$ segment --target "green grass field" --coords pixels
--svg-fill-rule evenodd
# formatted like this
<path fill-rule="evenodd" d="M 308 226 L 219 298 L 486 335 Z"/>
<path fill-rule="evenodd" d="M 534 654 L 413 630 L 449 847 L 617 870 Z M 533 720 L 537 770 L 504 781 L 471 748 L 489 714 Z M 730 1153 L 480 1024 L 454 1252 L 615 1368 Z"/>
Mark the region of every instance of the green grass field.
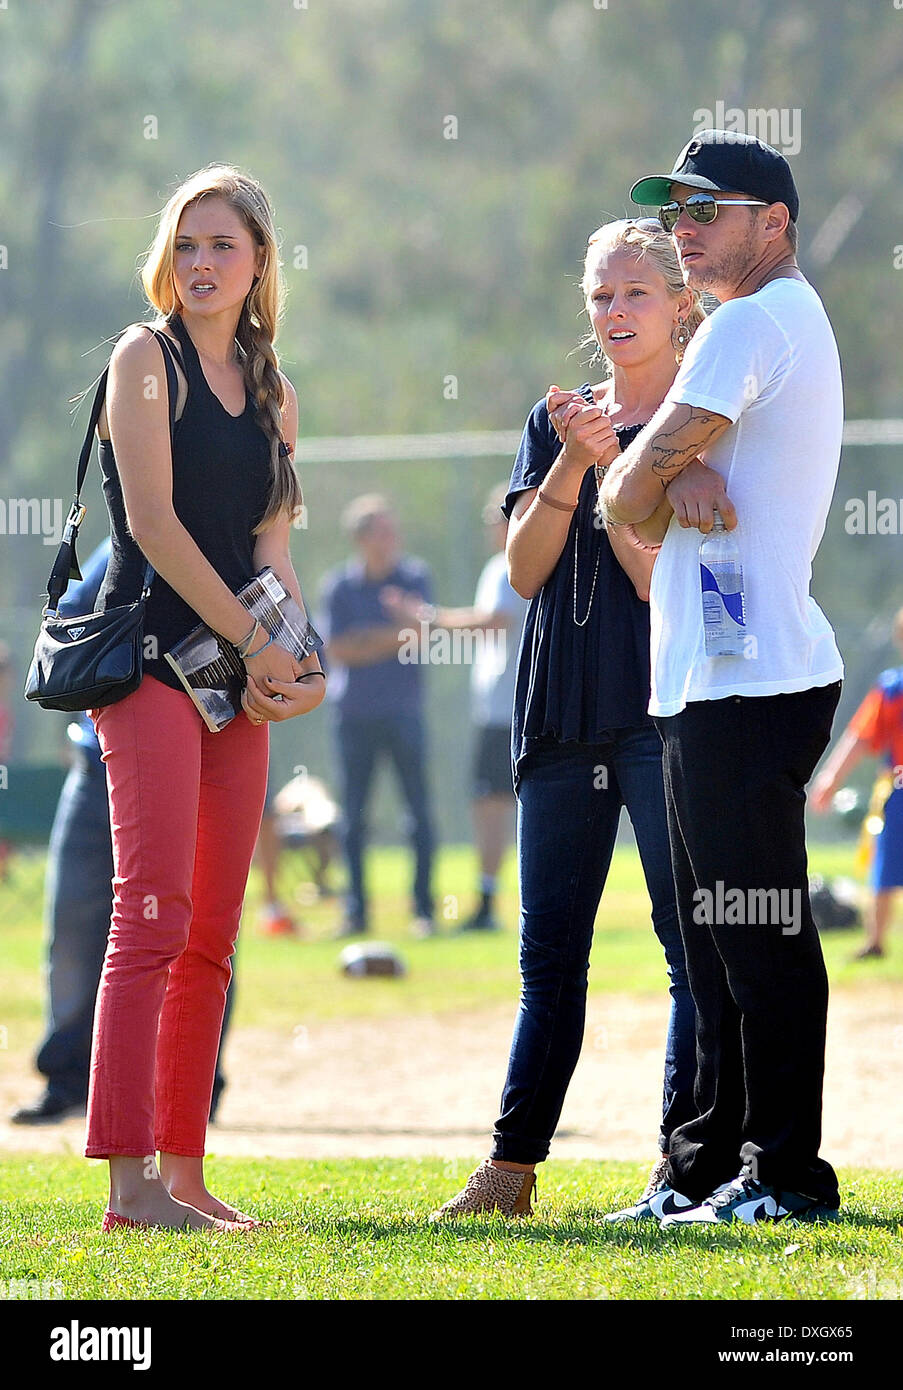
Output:
<path fill-rule="evenodd" d="M 369 866 L 374 904 L 373 936 L 397 945 L 410 969 L 405 979 L 369 980 L 365 987 L 340 975 L 336 968 L 339 947 L 328 937 L 341 915 L 337 898 L 306 903 L 296 908 L 307 933 L 304 939 L 259 937 L 254 929 L 262 886 L 256 869 L 252 869 L 238 951 L 235 1026 L 292 1027 L 300 1017 L 310 1022 L 347 1017 L 388 1017 L 413 1013 L 459 1013 L 513 1000 L 517 992 L 516 928 L 518 912 L 514 858 L 508 855 L 501 874 L 500 918 L 510 930 L 494 934 L 454 937 L 454 927 L 473 907 L 476 875 L 473 851 L 467 847 L 448 847 L 438 855 L 435 877 L 437 915 L 444 935 L 423 942 L 408 936 L 410 859 L 404 850 L 391 848 L 374 851 Z M 616 850 L 597 922 L 590 977 L 590 992 L 655 993 L 667 986 L 663 957 L 651 927 L 648 900 L 636 851 L 627 845 Z M 43 873 L 43 859 L 17 859 L 11 884 L 0 886 L 0 922 L 5 970 L 0 990 L 0 1021 L 10 1029 L 10 1047 L 34 1045 L 40 1035 L 43 997 L 39 882 Z M 857 932 L 831 932 L 822 939 L 833 988 L 854 989 L 876 982 L 903 979 L 903 950 L 891 951 L 885 960 L 850 964 Z M 810 856 L 812 873 L 852 876 L 853 850 L 848 845 L 813 846 Z M 282 876 L 287 897 L 297 884 L 298 869 L 289 855 Z M 28 911 L 16 912 L 16 900 L 29 903 Z"/>
<path fill-rule="evenodd" d="M 58 1282 L 57 1296 L 70 1299 L 613 1299 L 836 1300 L 901 1297 L 899 1257 L 902 1215 L 896 1177 L 844 1172 L 845 1220 L 825 1225 L 734 1227 L 708 1231 L 661 1232 L 655 1224 L 626 1230 L 602 1226 L 600 1215 L 637 1189 L 646 1173 L 639 1165 L 549 1162 L 540 1172 L 543 1218 L 509 1224 L 496 1218 L 432 1226 L 427 1215 L 469 1171 L 464 1162 L 360 1160 L 338 1162 L 210 1160 L 212 1185 L 263 1217 L 284 1218 L 278 1227 L 247 1235 L 118 1232 L 103 1237 L 98 1229 L 105 1184 L 101 1166 L 80 1160 L 39 1158 L 5 1164 L 0 1184 L 0 1278 Z"/>
<path fill-rule="evenodd" d="M 833 1300 L 898 1298 L 903 1290 L 900 1251 L 903 1220 L 899 1174 L 843 1170 L 844 1220 L 824 1226 L 720 1228 L 714 1232 L 605 1228 L 600 1215 L 635 1194 L 648 1169 L 638 1164 L 550 1161 L 540 1169 L 538 1218 L 510 1225 L 495 1219 L 431 1227 L 427 1214 L 462 1184 L 471 1165 L 463 1160 L 251 1160 L 211 1157 L 208 1166 L 211 1187 L 243 1208 L 282 1222 L 248 1237 L 116 1232 L 103 1238 L 98 1225 L 105 1198 L 105 1166 L 78 1158 L 5 1154 L 0 1185 L 0 1280 L 39 1281 L 64 1299 L 558 1299 Z M 339 913 L 333 899 L 298 908 L 308 933 L 303 940 L 262 938 L 253 931 L 261 884 L 252 873 L 240 956 L 235 1026 L 289 1028 L 296 1020 L 372 1016 L 387 1020 L 415 1011 L 445 1015 L 514 999 L 517 991 L 514 864 L 506 862 L 501 909 L 508 930 L 493 936 L 411 940 L 407 933 L 408 858 L 401 850 L 375 852 L 371 867 L 378 904 L 373 934 L 398 944 L 410 969 L 404 980 L 350 981 L 336 971 L 337 945 L 326 938 Z M 664 989 L 665 976 L 635 853 L 618 850 L 598 922 L 590 990 L 642 994 Z M 0 994 L 0 1020 L 7 1031 L 8 1059 L 25 1057 L 40 1036 L 42 1003 L 40 910 L 34 907 L 42 862 L 19 859 L 0 899 L 6 969 Z M 857 933 L 828 933 L 825 950 L 834 989 L 867 992 L 872 981 L 899 981 L 903 975 L 903 952 L 897 947 L 882 963 L 848 964 Z M 471 850 L 450 848 L 439 857 L 436 888 L 447 931 L 470 909 L 475 869 Z M 847 846 L 815 847 L 810 867 L 827 875 L 851 872 L 852 850 Z M 33 907 L 15 914 L 15 900 Z"/>

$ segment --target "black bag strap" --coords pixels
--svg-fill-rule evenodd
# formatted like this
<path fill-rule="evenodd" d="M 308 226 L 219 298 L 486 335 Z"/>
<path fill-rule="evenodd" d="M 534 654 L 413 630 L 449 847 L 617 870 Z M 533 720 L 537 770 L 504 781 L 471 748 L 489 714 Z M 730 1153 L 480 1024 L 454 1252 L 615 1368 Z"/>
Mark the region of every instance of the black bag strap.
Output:
<path fill-rule="evenodd" d="M 87 511 L 80 501 L 80 495 L 85 479 L 93 447 L 95 432 L 105 397 L 109 371 L 109 364 L 99 379 L 84 440 L 78 462 L 75 497 L 65 524 L 62 541 L 48 580 L 48 602 L 43 613 L 56 612 L 70 580 L 80 581 L 83 577 L 77 561 L 76 544 L 80 526 Z M 161 345 L 166 373 L 169 411 L 170 441 L 173 436 L 178 393 L 178 382 L 174 362 L 178 361 L 184 373 L 184 366 L 175 347 L 165 335 L 147 325 Z M 142 586 L 142 598 L 149 592 L 155 572 L 147 561 Z"/>

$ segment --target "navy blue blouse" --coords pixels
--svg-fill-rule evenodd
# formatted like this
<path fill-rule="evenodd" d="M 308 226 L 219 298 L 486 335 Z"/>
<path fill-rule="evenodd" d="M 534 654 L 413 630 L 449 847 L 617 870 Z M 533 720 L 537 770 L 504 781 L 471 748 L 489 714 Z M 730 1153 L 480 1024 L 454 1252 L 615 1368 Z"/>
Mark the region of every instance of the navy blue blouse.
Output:
<path fill-rule="evenodd" d="M 587 470 L 560 558 L 544 586 L 530 603 L 519 652 L 512 726 L 512 757 L 516 789 L 524 761 L 539 741 L 593 743 L 606 742 L 614 730 L 650 725 L 647 709 L 650 696 L 649 611 L 615 557 L 604 528 L 593 526 L 598 491 L 592 468 Z M 561 448 L 543 399 L 535 405 L 526 423 L 502 511 L 509 517 L 518 493 L 541 485 Z M 623 451 L 644 426 L 614 426 Z"/>

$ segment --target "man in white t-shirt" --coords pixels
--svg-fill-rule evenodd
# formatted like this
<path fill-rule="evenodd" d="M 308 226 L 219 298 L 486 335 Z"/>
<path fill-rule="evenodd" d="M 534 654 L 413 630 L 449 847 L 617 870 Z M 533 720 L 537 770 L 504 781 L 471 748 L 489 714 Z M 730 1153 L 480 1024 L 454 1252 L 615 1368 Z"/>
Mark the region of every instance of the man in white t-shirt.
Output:
<path fill-rule="evenodd" d="M 713 293 L 721 304 L 696 332 L 662 408 L 628 449 L 601 460 L 600 506 L 611 523 L 633 523 L 645 538 L 662 540 L 651 587 L 652 713 L 662 736 L 672 858 L 692 992 L 697 1006 L 697 1116 L 671 1136 L 669 1184 L 699 1205 L 664 1218 L 663 1225 L 828 1217 L 840 1206 L 836 1173 L 819 1155 L 827 995 L 827 976 L 809 904 L 804 823 L 805 786 L 829 740 L 844 669 L 831 626 L 809 593 L 812 561 L 823 533 L 839 464 L 843 412 L 840 368 L 834 336 L 820 299 L 796 266 L 798 195 L 787 160 L 769 145 L 732 132 L 706 131 L 693 136 L 668 175 L 647 176 L 631 189 L 634 202 L 661 205 L 659 217 L 673 234 L 687 285 Z M 711 531 L 715 506 L 736 543 L 742 568 L 746 625 L 741 655 L 705 655 L 698 533 Z"/>

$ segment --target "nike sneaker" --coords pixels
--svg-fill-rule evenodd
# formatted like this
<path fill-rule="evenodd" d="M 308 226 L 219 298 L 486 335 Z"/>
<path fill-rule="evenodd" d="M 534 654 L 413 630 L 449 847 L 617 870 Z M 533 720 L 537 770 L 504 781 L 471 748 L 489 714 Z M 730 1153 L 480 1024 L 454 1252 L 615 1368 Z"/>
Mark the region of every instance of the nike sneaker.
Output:
<path fill-rule="evenodd" d="M 605 1215 L 603 1220 L 607 1222 L 621 1222 L 651 1218 L 662 1220 L 665 1216 L 691 1209 L 693 1205 L 692 1199 L 686 1198 L 672 1188 L 668 1181 L 668 1157 L 663 1155 L 654 1167 L 644 1193 L 634 1205 Z"/>
<path fill-rule="evenodd" d="M 700 1204 L 686 1211 L 667 1214 L 661 1221 L 661 1228 L 683 1225 L 739 1221 L 748 1224 L 760 1222 L 832 1220 L 837 1219 L 839 1208 L 829 1208 L 818 1200 L 800 1193 L 783 1190 L 740 1175 L 732 1181 L 724 1184 Z"/>

